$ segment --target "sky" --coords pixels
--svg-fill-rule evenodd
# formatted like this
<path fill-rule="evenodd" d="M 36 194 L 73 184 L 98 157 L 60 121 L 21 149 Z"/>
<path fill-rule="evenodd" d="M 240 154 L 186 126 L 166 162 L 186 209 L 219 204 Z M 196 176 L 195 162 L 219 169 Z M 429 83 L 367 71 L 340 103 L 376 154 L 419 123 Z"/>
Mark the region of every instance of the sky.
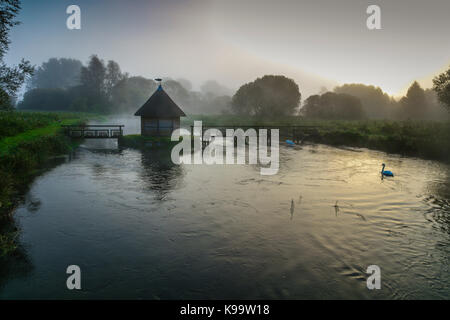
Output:
<path fill-rule="evenodd" d="M 281 74 L 294 79 L 299 86 L 303 99 L 318 92 L 324 87 L 330 90 L 336 85 L 346 83 L 361 83 L 374 85 L 393 95 L 402 95 L 415 79 L 425 87 L 430 87 L 433 76 L 447 69 L 450 64 L 450 0 L 278 0 L 27 0 L 22 0 L 22 10 L 19 17 L 22 24 L 14 28 L 11 34 L 12 43 L 6 61 L 13 64 L 24 58 L 38 65 L 52 57 L 67 57 L 79 59 L 85 63 L 93 53 L 103 59 L 117 61 L 125 72 L 150 78 L 165 77 L 189 79 L 197 89 L 205 80 L 214 79 L 233 89 L 266 74 Z M 366 9 L 371 3 L 381 7 L 381 30 L 369 30 L 366 25 L 367 16 Z M 68 30 L 66 8 L 73 3 L 81 8 L 81 30 Z"/>

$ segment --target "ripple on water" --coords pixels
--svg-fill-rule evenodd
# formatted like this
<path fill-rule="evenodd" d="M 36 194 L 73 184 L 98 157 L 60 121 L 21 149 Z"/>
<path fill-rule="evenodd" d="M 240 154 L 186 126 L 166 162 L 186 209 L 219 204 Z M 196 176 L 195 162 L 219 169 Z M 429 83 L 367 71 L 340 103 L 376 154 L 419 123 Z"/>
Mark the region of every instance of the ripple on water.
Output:
<path fill-rule="evenodd" d="M 349 150 L 317 145 L 305 145 L 301 150 L 281 148 L 279 175 L 262 177 L 257 166 L 174 166 L 165 155 L 128 150 L 117 152 L 105 152 L 83 148 L 69 161 L 38 178 L 30 189 L 28 205 L 19 208 L 16 215 L 22 230 L 21 242 L 33 263 L 33 271 L 19 278 L 12 274 L 3 275 L 0 297 L 35 298 L 74 298 L 66 290 L 56 291 L 58 269 L 77 261 L 90 276 L 83 298 L 287 298 L 449 298 L 450 221 L 449 168 L 435 162 L 400 157 L 362 149 Z M 370 293 L 365 284 L 367 265 L 378 264 L 382 271 L 382 291 Z M 387 163 L 396 174 L 394 179 L 380 179 L 380 163 Z"/>

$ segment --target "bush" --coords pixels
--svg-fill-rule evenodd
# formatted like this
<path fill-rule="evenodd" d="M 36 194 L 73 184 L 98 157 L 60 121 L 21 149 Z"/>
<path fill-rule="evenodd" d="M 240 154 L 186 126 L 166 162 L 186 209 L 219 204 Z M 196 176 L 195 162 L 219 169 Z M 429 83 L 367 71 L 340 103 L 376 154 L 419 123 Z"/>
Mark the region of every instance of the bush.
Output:
<path fill-rule="evenodd" d="M 0 111 L 3 110 L 7 110 L 5 111 L 11 110 L 13 109 L 12 102 L 10 97 L 4 90 L 0 88 Z"/>
<path fill-rule="evenodd" d="M 63 89 L 33 89 L 26 92 L 24 96 L 23 101 L 18 104 L 18 109 L 25 110 L 57 111 L 63 111 L 68 110 L 68 108 L 71 104 L 71 98 L 67 90 Z"/>

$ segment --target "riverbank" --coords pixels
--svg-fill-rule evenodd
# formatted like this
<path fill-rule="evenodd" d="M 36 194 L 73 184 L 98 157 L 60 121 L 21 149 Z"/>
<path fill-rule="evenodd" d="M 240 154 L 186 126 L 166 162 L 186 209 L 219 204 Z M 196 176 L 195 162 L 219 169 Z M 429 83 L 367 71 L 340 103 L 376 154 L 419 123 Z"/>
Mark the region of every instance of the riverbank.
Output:
<path fill-rule="evenodd" d="M 380 120 L 346 121 L 309 120 L 301 117 L 282 117 L 275 119 L 261 119 L 252 117 L 224 115 L 222 116 L 189 116 L 183 120 L 182 125 L 187 126 L 193 125 L 194 120 L 202 122 L 203 126 L 239 127 L 252 126 L 305 126 L 301 135 L 302 140 L 316 143 L 320 143 L 335 146 L 345 146 L 366 148 L 404 155 L 448 162 L 450 161 L 450 122 L 424 121 L 398 121 Z"/>
<path fill-rule="evenodd" d="M 147 137 L 135 134 L 136 135 L 127 135 L 120 137 L 118 142 L 120 147 L 123 148 L 146 149 L 150 148 L 166 148 L 164 147 L 170 148 L 176 145 L 178 142 L 171 141 L 171 137 Z"/>
<path fill-rule="evenodd" d="M 11 227 L 9 223 L 12 212 L 20 201 L 23 190 L 30 183 L 44 163 L 51 157 L 67 153 L 76 146 L 77 142 L 69 139 L 62 132 L 61 125 L 82 124 L 91 116 L 84 114 L 60 113 L 5 112 L 0 112 L 0 179 L 1 183 L 0 188 L 0 256 L 5 255 L 15 250 L 15 238 L 17 234 L 15 227 Z"/>

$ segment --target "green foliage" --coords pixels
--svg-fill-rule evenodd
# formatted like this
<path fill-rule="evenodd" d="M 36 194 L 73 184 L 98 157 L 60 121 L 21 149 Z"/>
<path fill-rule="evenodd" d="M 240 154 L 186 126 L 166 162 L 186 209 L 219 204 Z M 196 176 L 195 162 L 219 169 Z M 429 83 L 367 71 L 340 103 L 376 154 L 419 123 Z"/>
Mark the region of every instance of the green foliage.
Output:
<path fill-rule="evenodd" d="M 119 65 L 113 61 L 109 61 L 107 65 L 94 54 L 89 61 L 88 66 L 84 67 L 78 60 L 68 59 L 59 59 L 53 58 L 43 64 L 38 70 L 36 74 L 31 80 L 29 86 L 29 90 L 25 93 L 23 101 L 19 103 L 18 108 L 24 110 L 56 111 L 74 111 L 104 113 L 110 113 L 115 111 L 113 99 L 113 88 L 128 76 L 121 73 Z"/>
<path fill-rule="evenodd" d="M 24 98 L 18 105 L 18 109 L 23 110 L 56 111 L 64 111 L 69 112 L 73 111 L 103 113 L 133 113 L 142 106 L 145 102 L 156 89 L 155 81 L 141 77 L 131 77 L 121 71 L 119 64 L 111 60 L 106 63 L 94 54 L 90 59 L 87 66 L 83 66 L 78 60 L 52 58 L 42 64 L 29 82 Z M 182 79 L 176 81 L 169 78 L 164 80 L 163 88 L 171 97 L 187 113 L 220 113 L 231 109 L 231 98 L 227 95 L 231 90 L 211 80 L 205 82 L 201 87 L 201 92 L 191 91 L 192 86 L 188 80 Z"/>
<path fill-rule="evenodd" d="M 28 89 L 67 89 L 80 84 L 80 75 L 82 64 L 79 60 L 66 58 L 50 58 L 48 61 L 43 63 L 35 72 L 28 84 Z"/>
<path fill-rule="evenodd" d="M 0 140 L 6 137 L 10 137 L 15 136 L 27 131 L 48 126 L 53 123 L 58 125 L 74 119 L 84 119 L 89 115 L 83 114 L 59 113 L 29 112 L 0 112 Z"/>
<path fill-rule="evenodd" d="M 179 143 L 171 141 L 171 137 L 149 137 L 138 135 L 127 135 L 119 138 L 119 143 L 120 147 L 134 148 L 137 149 L 160 148 L 170 148 Z"/>
<path fill-rule="evenodd" d="M 9 67 L 3 62 L 4 56 L 8 50 L 10 42 L 9 37 L 9 33 L 12 27 L 19 24 L 15 19 L 21 8 L 19 0 L 4 0 L 0 2 L 0 90 L 7 93 L 9 97 L 14 97 L 17 91 L 31 74 L 32 75 L 34 69 L 28 61 L 22 60 L 17 66 Z M 3 101 L 3 109 L 5 105 Z"/>
<path fill-rule="evenodd" d="M 109 61 L 107 65 L 95 55 L 91 56 L 91 57 L 87 67 L 82 67 L 81 72 L 81 87 L 80 85 L 81 94 L 87 98 L 87 104 L 91 109 L 91 111 L 96 112 L 110 113 L 114 110 L 111 106 L 111 100 L 113 93 L 113 89 L 120 81 L 124 80 L 127 76 L 121 73 L 119 65 L 113 61 Z"/>
<path fill-rule="evenodd" d="M 9 37 L 9 33 L 12 28 L 20 23 L 14 20 L 19 12 L 21 8 L 20 1 L 18 0 L 10 0 L 6 1 L 2 0 L 0 3 L 0 59 L 1 61 L 8 50 L 10 42 Z"/>
<path fill-rule="evenodd" d="M 149 97 L 149 93 L 156 91 L 156 85 L 154 81 L 141 77 L 131 77 L 123 79 L 117 83 L 112 90 L 112 99 L 115 105 L 115 109 L 118 111 L 127 112 L 135 112 L 138 108 L 144 104 Z"/>
<path fill-rule="evenodd" d="M 342 93 L 351 95 L 356 97 L 360 99 L 364 111 L 366 115 L 370 118 L 389 118 L 391 114 L 392 107 L 395 102 L 389 95 L 385 93 L 378 87 L 361 84 L 346 84 L 334 88 L 334 93 Z"/>
<path fill-rule="evenodd" d="M 10 96 L 2 89 L 0 87 L 0 111 L 9 111 L 13 109 L 13 108 Z"/>
<path fill-rule="evenodd" d="M 57 88 L 49 89 L 45 89 L 40 88 L 36 89 L 33 89 L 26 92 L 22 101 L 18 104 L 18 109 L 23 110 L 34 110 L 57 111 L 63 111 L 65 108 L 68 112 L 71 104 L 71 97 L 69 91 L 64 89 Z"/>
<path fill-rule="evenodd" d="M 441 103 L 445 105 L 448 109 L 450 112 L 450 67 L 448 70 L 434 78 L 433 80 L 433 84 L 434 84 L 433 88 L 437 94 L 439 99 Z"/>
<path fill-rule="evenodd" d="M 370 120 L 349 121 L 341 120 L 329 120 L 307 119 L 299 116 L 295 117 L 287 116 L 268 119 L 245 116 L 228 115 L 218 116 L 204 116 L 190 116 L 182 120 L 181 126 L 186 127 L 192 126 L 194 121 L 201 121 L 204 126 L 228 127 L 263 126 L 303 126 L 304 140 L 313 142 L 334 145 L 340 145 L 369 148 L 389 152 L 450 162 L 450 122 L 422 121 L 404 121 Z"/>
<path fill-rule="evenodd" d="M 326 119 L 337 119 L 356 120 L 365 118 L 365 114 L 360 100 L 356 97 L 346 94 L 340 93 L 328 92 L 321 95 L 309 96 L 300 112 L 307 118 Z"/>
<path fill-rule="evenodd" d="M 298 85 L 291 79 L 281 76 L 267 75 L 252 82 L 241 86 L 232 99 L 232 108 L 235 114 L 269 117 L 280 115 L 293 115 L 298 109 L 301 97 Z"/>
<path fill-rule="evenodd" d="M 17 244 L 16 239 L 18 236 L 18 232 L 11 232 L 4 234 L 0 234 L 0 258 L 1 258 L 13 252 L 17 249 Z"/>
<path fill-rule="evenodd" d="M 72 142 L 63 134 L 61 125 L 77 124 L 83 122 L 87 119 L 88 115 L 80 114 L 56 113 L 1 112 L 0 113 L 0 156 L 0 219 L 7 217 L 15 202 L 15 198 L 18 196 L 20 187 L 27 183 L 33 175 L 34 171 L 40 167 L 46 160 L 50 156 L 65 153 L 72 147 Z M 9 243 L 4 238 L 3 243 Z"/>
<path fill-rule="evenodd" d="M 400 104 L 401 110 L 400 108 L 401 115 L 400 113 L 400 118 L 407 119 L 422 119 L 426 118 L 428 111 L 427 98 L 426 100 L 425 92 L 420 86 L 416 80 L 410 87 L 407 92 L 406 96 L 400 100 Z"/>

